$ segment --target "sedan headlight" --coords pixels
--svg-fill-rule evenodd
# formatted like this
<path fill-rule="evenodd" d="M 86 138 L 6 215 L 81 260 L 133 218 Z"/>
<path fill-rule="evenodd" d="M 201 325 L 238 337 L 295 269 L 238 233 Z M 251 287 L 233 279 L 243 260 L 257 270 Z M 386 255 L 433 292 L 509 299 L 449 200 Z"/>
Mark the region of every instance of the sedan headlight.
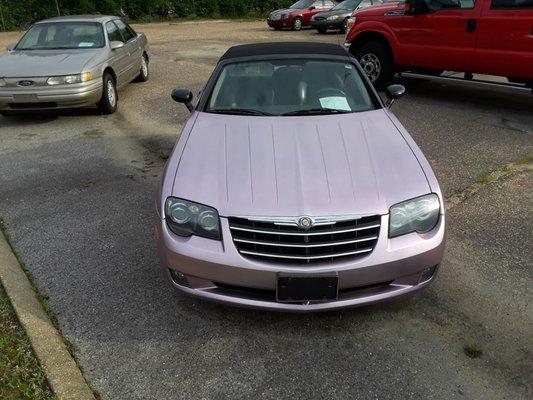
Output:
<path fill-rule="evenodd" d="M 177 235 L 187 237 L 194 235 L 217 240 L 221 239 L 220 226 L 220 222 L 218 213 L 216 209 L 200 204 L 185 200 L 173 197 L 169 197 L 166 201 L 165 208 L 165 214 L 167 225 L 171 231 Z"/>
<path fill-rule="evenodd" d="M 54 85 L 73 84 L 91 81 L 92 77 L 90 72 L 80 74 L 63 76 L 56 76 L 48 78 L 47 84 L 52 86 Z"/>
<path fill-rule="evenodd" d="M 394 205 L 390 208 L 389 231 L 389 237 L 394 237 L 413 232 L 423 233 L 429 231 L 435 227 L 438 222 L 440 215 L 440 202 L 437 194 L 430 194 Z"/>
<path fill-rule="evenodd" d="M 327 20 L 336 20 L 340 18 L 340 16 L 338 15 L 335 15 L 327 17 Z"/>
<path fill-rule="evenodd" d="M 0 78 L 0 87 L 4 87 L 7 86 L 7 83 L 4 79 Z"/>

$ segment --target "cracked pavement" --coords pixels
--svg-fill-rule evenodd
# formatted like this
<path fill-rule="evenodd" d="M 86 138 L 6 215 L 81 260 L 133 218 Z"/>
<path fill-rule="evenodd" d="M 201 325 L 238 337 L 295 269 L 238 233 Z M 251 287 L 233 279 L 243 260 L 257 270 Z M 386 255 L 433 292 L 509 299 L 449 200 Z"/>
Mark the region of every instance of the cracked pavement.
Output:
<path fill-rule="evenodd" d="M 133 83 L 120 92 L 119 113 L 105 118 L 88 109 L 40 117 L 0 118 L 0 215 L 41 293 L 46 297 L 92 388 L 105 399 L 218 399 L 224 398 L 361 399 L 529 399 L 533 392 L 533 330 L 531 248 L 532 206 L 530 169 L 513 172 L 496 182 L 485 186 L 448 211 L 448 246 L 438 280 L 423 293 L 399 301 L 347 311 L 306 315 L 281 314 L 228 308 L 189 298 L 172 290 L 158 264 L 153 234 L 155 192 L 164 164 L 187 116 L 186 108 L 171 101 L 170 92 L 173 87 L 189 87 L 198 93 L 220 56 L 230 45 L 252 41 L 338 41 L 336 35 L 319 35 L 312 31 L 274 33 L 262 22 L 190 22 L 179 24 L 151 24 L 135 26 L 148 35 L 153 55 L 151 80 L 146 84 Z M 394 104 L 393 110 L 423 150 L 433 166 L 447 196 L 457 193 L 504 165 L 532 153 L 533 97 L 404 79 L 408 95 Z M 463 348 L 468 345 L 483 350 L 480 358 L 468 358 Z M 0 47 L 16 39 L 16 33 L 0 34 Z"/>

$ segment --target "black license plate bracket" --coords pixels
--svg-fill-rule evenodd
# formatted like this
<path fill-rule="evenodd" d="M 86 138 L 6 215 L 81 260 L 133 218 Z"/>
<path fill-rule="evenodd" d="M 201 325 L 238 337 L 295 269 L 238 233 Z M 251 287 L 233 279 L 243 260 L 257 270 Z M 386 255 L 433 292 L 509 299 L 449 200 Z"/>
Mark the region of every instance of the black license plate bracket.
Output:
<path fill-rule="evenodd" d="M 310 274 L 302 273 L 277 273 L 276 298 L 278 302 L 292 302 L 325 301 L 332 301 L 338 299 L 338 273 L 325 273 Z"/>

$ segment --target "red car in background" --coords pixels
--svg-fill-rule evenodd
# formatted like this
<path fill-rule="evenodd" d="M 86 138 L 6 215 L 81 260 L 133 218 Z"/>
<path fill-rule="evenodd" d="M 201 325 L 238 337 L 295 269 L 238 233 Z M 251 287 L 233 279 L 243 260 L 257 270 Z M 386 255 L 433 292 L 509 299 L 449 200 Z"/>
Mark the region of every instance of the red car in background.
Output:
<path fill-rule="evenodd" d="M 396 72 L 411 71 L 428 75 L 439 75 L 444 71 L 465 72 L 465 80 L 471 80 L 474 73 L 507 77 L 509 81 L 524 84 L 528 87 L 533 87 L 533 0 L 409 0 L 405 2 L 394 2 L 355 11 L 349 23 L 346 46 L 357 59 L 375 86 L 380 89 L 387 87 Z"/>
<path fill-rule="evenodd" d="M 300 30 L 306 26 L 310 26 L 311 17 L 318 13 L 330 10 L 331 8 L 335 6 L 338 2 L 334 0 L 299 0 L 288 8 L 286 9 L 282 9 L 271 12 L 267 20 L 268 26 L 278 30 L 285 28 L 289 28 L 296 31 Z"/>

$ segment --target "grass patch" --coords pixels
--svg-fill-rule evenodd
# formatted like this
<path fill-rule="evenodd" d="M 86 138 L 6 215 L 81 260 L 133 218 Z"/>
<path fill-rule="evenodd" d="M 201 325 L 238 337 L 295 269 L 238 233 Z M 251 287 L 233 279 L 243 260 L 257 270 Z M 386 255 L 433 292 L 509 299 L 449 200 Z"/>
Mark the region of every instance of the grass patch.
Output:
<path fill-rule="evenodd" d="M 468 344 L 464 346 L 464 353 L 470 358 L 477 358 L 481 357 L 483 353 L 482 349 L 475 344 Z"/>
<path fill-rule="evenodd" d="M 43 399 L 50 400 L 57 400 L 57 398 L 52 392 L 47 383 L 45 375 L 38 361 L 34 355 L 28 338 L 25 332 L 19 323 L 9 300 L 2 285 L 0 285 L 0 398 L 4 400 L 39 400 Z"/>

